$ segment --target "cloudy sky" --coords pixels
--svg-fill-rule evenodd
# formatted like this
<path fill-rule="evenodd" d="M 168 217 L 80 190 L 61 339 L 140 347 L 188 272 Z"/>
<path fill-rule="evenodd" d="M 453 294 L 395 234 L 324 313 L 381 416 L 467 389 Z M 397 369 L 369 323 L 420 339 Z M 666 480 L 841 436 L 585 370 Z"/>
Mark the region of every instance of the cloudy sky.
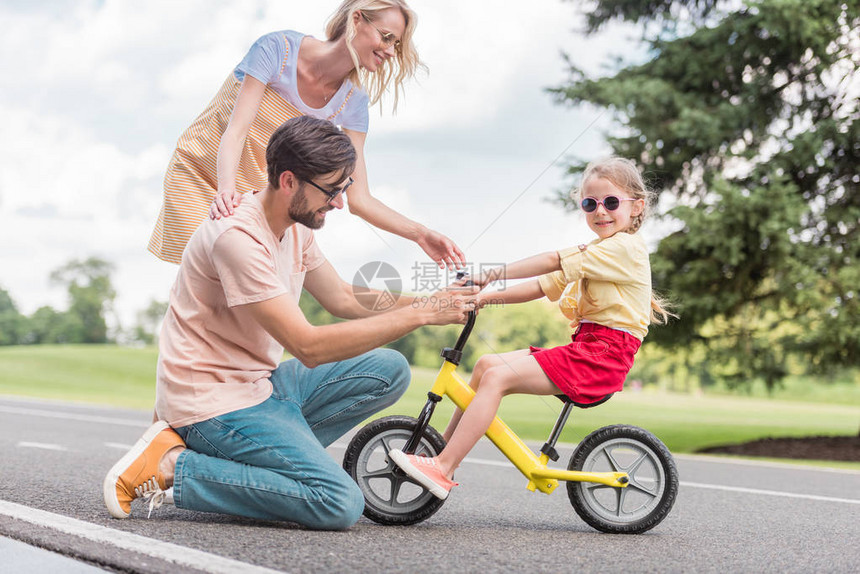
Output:
<path fill-rule="evenodd" d="M 152 0 L 145 2 L 106 0 L 4 0 L 0 5 L 4 32 L 0 39 L 0 257 L 0 283 L 27 315 L 43 304 L 65 309 L 65 292 L 47 281 L 51 271 L 72 259 L 99 256 L 116 264 L 117 314 L 126 328 L 151 299 L 165 300 L 177 268 L 150 255 L 145 248 L 161 202 L 163 174 L 178 136 L 202 109 L 257 37 L 274 30 L 295 29 L 323 38 L 324 23 L 338 1 L 301 2 L 289 0 Z M 616 56 L 638 57 L 634 32 L 616 27 L 588 39 L 582 33 L 578 2 L 535 0 L 527 4 L 505 0 L 411 0 L 420 20 L 415 42 L 431 73 L 410 84 L 396 116 L 373 109 L 366 153 L 372 193 L 397 210 L 452 237 L 475 264 L 509 261 L 591 239 L 582 218 L 545 201 L 565 185 L 560 164 L 566 155 L 597 159 L 608 151 L 601 136 L 611 125 L 610 113 L 588 108 L 572 109 L 555 105 L 543 89 L 565 80 L 563 51 L 580 67 L 597 74 Z M 345 211 L 330 215 L 318 237 L 325 253 L 347 281 L 366 262 L 381 260 L 396 266 L 409 290 L 428 259 L 413 243 L 374 229 Z"/>

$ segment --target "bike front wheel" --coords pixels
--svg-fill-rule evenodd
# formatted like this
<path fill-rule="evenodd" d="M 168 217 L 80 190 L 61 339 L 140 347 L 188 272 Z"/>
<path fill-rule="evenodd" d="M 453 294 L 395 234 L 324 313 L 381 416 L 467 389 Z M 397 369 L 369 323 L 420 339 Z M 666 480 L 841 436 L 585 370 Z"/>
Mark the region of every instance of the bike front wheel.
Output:
<path fill-rule="evenodd" d="M 598 530 L 609 533 L 638 534 L 653 528 L 667 516 L 673 505 L 678 491 L 679 478 L 673 458 L 663 443 L 651 433 L 638 427 L 626 425 L 614 425 L 595 430 L 583 440 L 570 459 L 569 470 L 592 472 L 626 472 L 630 481 L 626 487 L 615 487 L 589 482 L 567 482 L 569 500 L 577 513 L 588 524 Z"/>
<path fill-rule="evenodd" d="M 344 456 L 343 467 L 357 483 L 365 498 L 364 515 L 375 522 L 386 525 L 409 525 L 425 520 L 435 513 L 444 503 L 407 475 L 387 457 L 391 450 L 404 448 L 417 425 L 417 419 L 404 416 L 390 416 L 373 421 L 360 430 L 351 441 Z M 414 454 L 432 457 L 441 452 L 446 442 L 436 430 L 428 425 Z"/>

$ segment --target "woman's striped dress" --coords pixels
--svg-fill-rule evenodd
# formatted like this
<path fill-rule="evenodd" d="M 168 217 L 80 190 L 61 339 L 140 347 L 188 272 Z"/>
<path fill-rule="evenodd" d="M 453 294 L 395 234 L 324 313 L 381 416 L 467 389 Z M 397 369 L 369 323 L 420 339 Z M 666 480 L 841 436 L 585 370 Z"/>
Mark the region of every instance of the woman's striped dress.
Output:
<path fill-rule="evenodd" d="M 179 139 L 164 180 L 164 202 L 148 246 L 149 251 L 165 261 L 180 264 L 183 249 L 193 232 L 208 217 L 209 209 L 217 191 L 217 154 L 221 136 L 227 127 L 241 84 L 231 73 L 211 102 Z M 265 152 L 271 134 L 285 121 L 303 114 L 269 86 L 267 87 L 259 109 L 245 140 L 236 177 L 236 189 L 241 193 L 263 189 L 267 184 Z M 351 89 L 341 107 L 327 119 L 331 121 L 341 112 L 353 93 Z"/>

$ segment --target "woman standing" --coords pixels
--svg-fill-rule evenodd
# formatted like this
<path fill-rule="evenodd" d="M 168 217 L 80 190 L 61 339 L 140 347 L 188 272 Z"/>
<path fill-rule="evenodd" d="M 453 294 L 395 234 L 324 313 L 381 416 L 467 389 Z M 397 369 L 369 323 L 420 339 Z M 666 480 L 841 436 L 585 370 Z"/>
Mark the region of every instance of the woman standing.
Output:
<path fill-rule="evenodd" d="M 273 131 L 286 120 L 303 114 L 325 119 L 341 126 L 356 148 L 358 161 L 348 193 L 348 209 L 374 226 L 415 241 L 438 265 L 452 267 L 466 263 L 463 253 L 450 239 L 392 210 L 370 194 L 363 153 L 368 123 L 368 106 L 374 104 L 393 86 L 395 110 L 403 84 L 422 65 L 412 41 L 417 18 L 404 0 L 344 0 L 326 26 L 326 42 L 288 29 L 261 36 L 238 65 L 205 110 L 181 136 L 164 180 L 164 202 L 148 249 L 163 260 L 177 263 L 190 236 L 208 214 L 214 218 L 231 215 L 244 193 L 266 187 L 265 148 Z"/>

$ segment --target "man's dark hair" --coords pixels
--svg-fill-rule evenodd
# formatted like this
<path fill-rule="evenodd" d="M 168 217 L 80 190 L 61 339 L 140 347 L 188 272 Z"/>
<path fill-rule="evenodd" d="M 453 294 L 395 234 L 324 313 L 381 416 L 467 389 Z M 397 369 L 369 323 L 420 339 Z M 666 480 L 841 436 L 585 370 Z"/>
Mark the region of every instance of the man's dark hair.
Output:
<path fill-rule="evenodd" d="M 344 179 L 354 170 L 356 159 L 356 152 L 348 136 L 328 121 L 308 116 L 301 116 L 287 121 L 274 131 L 268 143 L 266 153 L 268 180 L 271 188 L 279 189 L 279 177 L 285 171 L 290 171 L 301 180 L 307 181 L 316 177 L 338 171 L 342 173 Z"/>

